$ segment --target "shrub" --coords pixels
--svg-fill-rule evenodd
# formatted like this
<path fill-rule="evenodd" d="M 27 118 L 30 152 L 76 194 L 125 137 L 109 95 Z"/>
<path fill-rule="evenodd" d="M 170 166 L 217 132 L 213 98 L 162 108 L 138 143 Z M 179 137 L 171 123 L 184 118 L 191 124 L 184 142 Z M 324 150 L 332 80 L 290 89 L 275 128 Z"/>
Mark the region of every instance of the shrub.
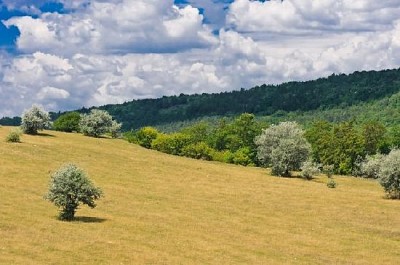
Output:
<path fill-rule="evenodd" d="M 85 114 L 81 116 L 80 124 L 80 130 L 83 134 L 87 136 L 98 137 L 108 132 L 114 134 L 120 129 L 120 125 L 113 121 L 111 115 L 109 115 L 107 111 L 94 109 L 89 114 Z"/>
<path fill-rule="evenodd" d="M 182 155 L 188 157 L 197 159 L 208 160 L 212 160 L 214 150 L 205 143 L 203 142 L 197 142 L 199 143 L 190 144 L 186 146 L 182 149 Z"/>
<path fill-rule="evenodd" d="M 78 132 L 79 130 L 79 125 L 81 118 L 80 114 L 77 112 L 69 112 L 60 116 L 54 121 L 53 125 L 53 129 L 58 130 L 56 131 L 71 132 Z"/>
<path fill-rule="evenodd" d="M 290 176 L 290 171 L 295 170 L 299 170 L 303 162 L 307 160 L 311 150 L 311 146 L 304 137 L 304 133 L 297 123 L 293 122 L 284 122 L 277 125 L 273 125 L 267 129 L 264 130 L 261 135 L 255 138 L 255 142 L 258 147 L 257 150 L 257 156 L 263 165 L 270 166 L 272 167 L 272 174 L 280 176 Z"/>
<path fill-rule="evenodd" d="M 328 178 L 332 178 L 332 176 L 334 172 L 334 165 L 324 165 L 323 167 L 323 171 L 327 176 Z"/>
<path fill-rule="evenodd" d="M 13 130 L 7 135 L 6 140 L 7 142 L 18 143 L 20 142 L 20 137 L 22 133 L 21 132 L 19 129 L 14 129 L 16 130 Z"/>
<path fill-rule="evenodd" d="M 122 125 L 121 123 L 118 123 L 114 120 L 113 119 L 110 129 L 109 127 L 109 132 L 112 138 L 119 138 L 120 136 L 120 132 Z"/>
<path fill-rule="evenodd" d="M 136 139 L 135 142 L 140 145 L 146 148 L 151 148 L 152 142 L 152 141 L 156 139 L 159 134 L 158 130 L 152 127 L 144 127 L 140 129 L 134 135 Z"/>
<path fill-rule="evenodd" d="M 306 160 L 308 161 L 304 162 L 302 167 L 301 168 L 301 175 L 303 179 L 310 180 L 316 175 L 320 173 L 320 171 L 317 165 L 310 160 Z"/>
<path fill-rule="evenodd" d="M 327 187 L 330 188 L 336 188 L 338 184 L 334 181 L 336 180 L 330 179 L 327 183 Z"/>
<path fill-rule="evenodd" d="M 188 145 L 190 143 L 190 139 L 187 135 L 180 133 L 173 133 L 175 134 L 170 134 L 168 135 L 164 134 L 160 134 L 156 139 L 152 141 L 152 149 L 169 154 L 178 155 L 182 155 L 182 151 L 184 147 Z"/>
<path fill-rule="evenodd" d="M 386 156 L 382 160 L 380 165 L 380 169 L 378 175 L 380 179 L 380 183 L 384 189 L 386 193 L 388 198 L 396 199 L 400 199 L 400 149 L 394 149 Z"/>
<path fill-rule="evenodd" d="M 40 107 L 34 104 L 31 108 L 23 113 L 22 116 L 21 128 L 24 133 L 33 135 L 37 134 L 39 130 L 43 130 L 51 127 L 50 118 L 49 114 Z"/>
<path fill-rule="evenodd" d="M 68 221 L 73 220 L 76 211 L 80 204 L 85 204 L 92 208 L 96 207 L 95 200 L 99 199 L 102 195 L 102 191 L 93 185 L 93 184 L 86 175 L 84 171 L 73 164 L 66 164 L 54 173 L 51 177 L 48 194 L 44 195 L 46 199 L 54 203 L 57 207 L 61 208 L 60 210 L 59 219 Z"/>
<path fill-rule="evenodd" d="M 359 171 L 357 175 L 367 178 L 372 178 L 376 179 L 379 178 L 379 173 L 381 166 L 382 160 L 385 156 L 381 154 L 377 154 L 373 156 L 367 156 L 365 161 L 361 163 Z"/>
<path fill-rule="evenodd" d="M 233 163 L 233 159 L 232 161 L 233 156 L 232 152 L 228 151 L 230 150 L 226 150 L 220 151 L 214 150 L 213 154 L 212 155 L 212 160 L 215 161 L 227 163 Z"/>
<path fill-rule="evenodd" d="M 248 147 L 243 147 L 232 153 L 232 155 L 231 160 L 233 164 L 247 166 L 254 166 L 254 164 L 252 158 L 253 157 L 251 149 Z"/>

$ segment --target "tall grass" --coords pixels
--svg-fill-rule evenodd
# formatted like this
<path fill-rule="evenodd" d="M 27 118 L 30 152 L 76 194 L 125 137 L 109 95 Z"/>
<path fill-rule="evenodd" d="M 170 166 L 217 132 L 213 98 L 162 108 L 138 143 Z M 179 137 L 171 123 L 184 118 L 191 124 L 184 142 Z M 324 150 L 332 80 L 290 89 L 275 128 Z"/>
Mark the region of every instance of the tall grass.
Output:
<path fill-rule="evenodd" d="M 24 142 L 15 146 L 0 140 L 0 264 L 243 264 L 397 264 L 400 259 L 400 202 L 395 200 L 386 200 L 382 189 L 376 181 L 334 176 L 339 184 L 336 189 L 327 189 L 327 177 L 320 176 L 308 182 L 298 178 L 279 178 L 270 176 L 268 170 L 201 161 L 166 155 L 130 144 L 122 140 L 89 138 L 81 135 L 46 131 L 40 136 L 24 135 Z M 48 186 L 50 173 L 66 162 L 74 162 L 84 169 L 95 183 L 103 189 L 105 197 L 98 202 L 98 207 L 94 209 L 82 208 L 77 211 L 77 220 L 69 223 L 57 220 L 57 209 L 43 198 Z M 0 127 L 0 138 L 4 139 L 12 128 Z"/>

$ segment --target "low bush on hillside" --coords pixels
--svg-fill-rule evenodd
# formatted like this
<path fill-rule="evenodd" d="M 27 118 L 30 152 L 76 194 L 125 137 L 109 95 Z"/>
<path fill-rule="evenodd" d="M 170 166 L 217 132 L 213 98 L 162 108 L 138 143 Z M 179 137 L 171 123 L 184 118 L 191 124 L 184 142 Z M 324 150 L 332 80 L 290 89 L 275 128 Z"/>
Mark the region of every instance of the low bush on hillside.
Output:
<path fill-rule="evenodd" d="M 84 171 L 73 164 L 66 164 L 56 171 L 51 177 L 48 193 L 45 196 L 45 198 L 60 208 L 59 219 L 62 220 L 69 221 L 73 220 L 76 212 L 80 204 L 85 204 L 92 208 L 96 207 L 95 200 L 99 199 L 102 195 L 101 189 L 95 186 L 87 176 Z"/>
<path fill-rule="evenodd" d="M 336 188 L 338 184 L 337 184 L 335 180 L 331 179 L 329 179 L 329 181 L 327 183 L 327 187 L 330 188 Z"/>
<path fill-rule="evenodd" d="M 152 127 L 143 127 L 133 134 L 134 138 L 131 140 L 145 148 L 151 148 L 153 140 L 155 140 L 160 133 L 159 134 L 158 130 Z"/>
<path fill-rule="evenodd" d="M 381 154 L 377 154 L 373 156 L 367 156 L 365 160 L 360 164 L 358 172 L 357 171 L 354 175 L 366 178 L 371 178 L 375 179 L 379 178 L 379 174 L 381 167 L 382 161 L 385 156 Z"/>
<path fill-rule="evenodd" d="M 213 154 L 214 150 L 207 145 L 207 144 L 203 142 L 198 142 L 200 143 L 190 144 L 186 146 L 182 149 L 181 155 L 192 158 L 204 160 L 212 160 L 213 158 Z"/>
<path fill-rule="evenodd" d="M 306 160 L 308 161 L 304 162 L 301 168 L 301 176 L 303 179 L 310 180 L 316 175 L 320 173 L 320 169 L 319 169 L 317 164 L 316 164 L 311 160 Z"/>
<path fill-rule="evenodd" d="M 400 149 L 393 149 L 389 154 L 382 158 L 378 175 L 380 179 L 380 183 L 384 189 L 388 198 L 396 199 L 400 199 Z"/>
<path fill-rule="evenodd" d="M 81 118 L 80 114 L 77 112 L 70 112 L 64 114 L 60 116 L 54 121 L 53 125 L 53 129 L 58 130 L 56 131 L 71 132 L 78 132 L 79 130 L 79 125 Z"/>
<path fill-rule="evenodd" d="M 13 130 L 8 134 L 6 138 L 6 142 L 17 143 L 18 143 L 20 142 L 20 138 L 22 134 L 22 133 L 19 129 L 15 129 Z"/>

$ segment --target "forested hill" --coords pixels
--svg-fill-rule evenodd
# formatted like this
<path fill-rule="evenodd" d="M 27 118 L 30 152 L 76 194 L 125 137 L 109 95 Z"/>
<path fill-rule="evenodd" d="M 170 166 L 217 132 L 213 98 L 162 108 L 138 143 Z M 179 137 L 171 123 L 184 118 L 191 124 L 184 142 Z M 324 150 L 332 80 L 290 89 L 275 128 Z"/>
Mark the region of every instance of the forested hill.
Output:
<path fill-rule="evenodd" d="M 248 90 L 241 89 L 240 91 L 225 92 L 217 94 L 186 95 L 172 96 L 153 99 L 135 100 L 121 104 L 106 105 L 99 108 L 107 111 L 117 120 L 123 123 L 123 131 L 134 129 L 148 125 L 152 126 L 213 116 L 223 116 L 236 115 L 246 112 L 255 114 L 259 116 L 271 115 L 279 111 L 289 112 L 294 111 L 309 111 L 351 106 L 361 103 L 375 101 L 392 95 L 400 91 L 400 69 L 393 70 L 371 71 L 356 72 L 348 75 L 342 74 L 305 82 L 291 82 L 278 85 L 267 85 L 257 86 Z M 20 118 L 16 117 L 12 119 L 8 118 L 0 119 L 0 124 L 10 125 L 20 122 Z M 79 112 L 87 112 L 90 110 L 83 108 Z M 53 118 L 57 118 L 58 114 L 52 113 Z"/>
<path fill-rule="evenodd" d="M 127 130 L 144 126 L 188 120 L 209 116 L 223 116 L 240 114 L 246 112 L 258 115 L 270 115 L 280 110 L 287 111 L 308 111 L 318 109 L 327 109 L 339 106 L 348 106 L 384 98 L 400 91 L 400 69 L 393 70 L 371 71 L 356 72 L 349 75 L 342 74 L 338 75 L 332 75 L 327 78 L 321 78 L 313 81 L 284 83 L 280 85 L 267 85 L 257 86 L 248 90 L 243 90 L 216 94 L 186 95 L 164 97 L 157 99 L 136 100 L 122 104 L 101 106 L 101 109 L 105 109 L 119 121 L 123 123 L 123 129 Z"/>

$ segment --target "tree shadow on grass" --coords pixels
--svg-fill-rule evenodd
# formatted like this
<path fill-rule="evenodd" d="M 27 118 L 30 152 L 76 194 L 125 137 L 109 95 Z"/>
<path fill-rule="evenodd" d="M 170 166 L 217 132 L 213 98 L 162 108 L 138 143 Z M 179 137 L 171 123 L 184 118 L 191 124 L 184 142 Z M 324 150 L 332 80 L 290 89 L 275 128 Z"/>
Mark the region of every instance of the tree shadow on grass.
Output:
<path fill-rule="evenodd" d="M 90 223 L 102 223 L 108 220 L 104 218 L 92 217 L 82 216 L 78 216 L 73 219 L 73 222 L 77 222 Z"/>
<path fill-rule="evenodd" d="M 56 137 L 56 136 L 51 134 L 45 133 L 38 133 L 32 136 L 48 137 Z"/>

